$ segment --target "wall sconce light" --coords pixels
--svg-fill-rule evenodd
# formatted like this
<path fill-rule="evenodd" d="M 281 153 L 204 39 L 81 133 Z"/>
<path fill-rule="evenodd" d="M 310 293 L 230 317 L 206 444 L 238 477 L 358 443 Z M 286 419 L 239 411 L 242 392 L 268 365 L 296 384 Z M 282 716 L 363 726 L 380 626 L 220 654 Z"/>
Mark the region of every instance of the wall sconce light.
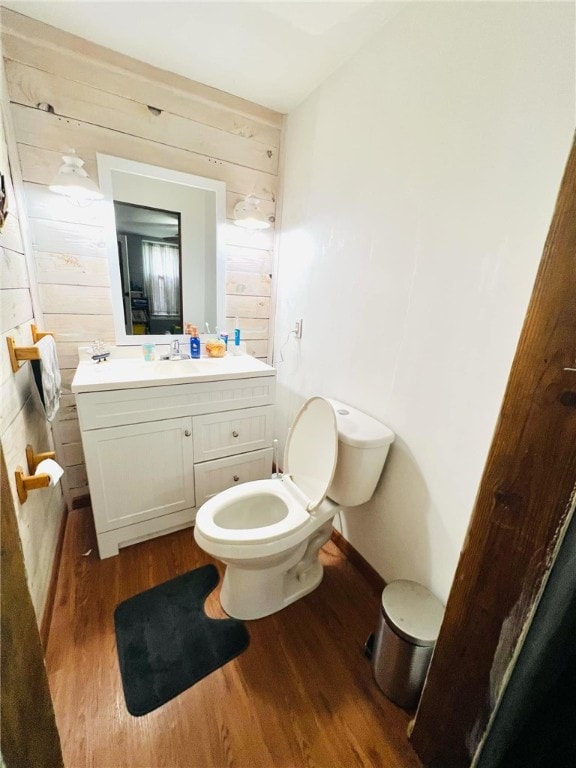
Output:
<path fill-rule="evenodd" d="M 270 227 L 270 222 L 263 218 L 260 212 L 259 205 L 259 200 L 252 194 L 247 196 L 244 200 L 237 203 L 234 208 L 234 221 L 235 225 L 251 230 L 265 229 Z"/>
<path fill-rule="evenodd" d="M 84 161 L 76 155 L 74 150 L 70 150 L 69 153 L 62 157 L 63 163 L 60 167 L 56 176 L 48 188 L 52 191 L 67 196 L 70 200 L 80 205 L 85 205 L 95 200 L 103 199 L 103 195 L 96 184 L 90 179 L 86 171 L 83 169 Z"/>

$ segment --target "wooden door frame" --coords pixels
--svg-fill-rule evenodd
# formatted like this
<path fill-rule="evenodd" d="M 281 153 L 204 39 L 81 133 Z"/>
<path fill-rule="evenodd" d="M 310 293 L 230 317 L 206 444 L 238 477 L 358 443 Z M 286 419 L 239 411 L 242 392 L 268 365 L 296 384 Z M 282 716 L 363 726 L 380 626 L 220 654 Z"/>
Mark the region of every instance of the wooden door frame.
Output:
<path fill-rule="evenodd" d="M 3 450 L 0 444 L 0 479 L 1 535 L 2 547 L 0 589 L 1 620 L 0 669 L 1 692 L 0 699 L 0 765 L 3 758 L 8 768 L 23 768 L 33 766 L 49 766 L 53 768 L 64 768 L 60 741 L 45 666 L 41 641 L 27 580 L 21 541 Z"/>
<path fill-rule="evenodd" d="M 576 142 L 569 157 L 544 250 L 469 527 L 446 608 L 444 620 L 411 735 L 412 744 L 426 766 L 442 768 L 468 768 L 478 756 L 545 585 L 573 509 L 576 477 L 576 234 Z"/>

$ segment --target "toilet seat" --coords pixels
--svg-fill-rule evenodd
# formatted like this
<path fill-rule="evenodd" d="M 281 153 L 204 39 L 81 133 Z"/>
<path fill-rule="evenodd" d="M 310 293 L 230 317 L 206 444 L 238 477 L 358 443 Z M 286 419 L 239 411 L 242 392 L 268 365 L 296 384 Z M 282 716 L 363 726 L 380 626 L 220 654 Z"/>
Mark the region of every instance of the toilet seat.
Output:
<path fill-rule="evenodd" d="M 306 507 L 309 512 L 313 512 L 325 498 L 335 472 L 338 452 L 338 430 L 335 412 L 330 402 L 324 398 L 315 396 L 308 399 L 297 414 L 288 433 L 284 456 L 284 472 L 291 480 L 307 502 Z"/>
<path fill-rule="evenodd" d="M 284 482 L 272 479 L 247 482 L 242 485 L 224 490 L 203 504 L 197 513 L 196 523 L 205 538 L 215 542 L 227 542 L 232 541 L 247 544 L 254 543 L 263 544 L 277 540 L 301 528 L 310 519 L 306 510 L 290 492 Z M 227 516 L 228 511 L 231 517 L 236 513 L 241 517 L 243 501 L 255 506 L 255 518 L 259 515 L 258 505 L 265 505 L 268 509 L 271 503 L 282 505 L 283 516 L 274 522 L 267 524 L 248 527 L 233 527 L 220 524 L 220 519 Z"/>
<path fill-rule="evenodd" d="M 287 438 L 284 460 L 285 474 L 281 480 L 271 479 L 252 481 L 222 491 L 201 506 L 197 514 L 195 535 L 216 544 L 242 545 L 248 557 L 248 545 L 261 546 L 277 542 L 288 547 L 299 537 L 298 533 L 310 519 L 310 515 L 324 500 L 335 471 L 338 447 L 338 435 L 336 418 L 332 405 L 322 397 L 312 397 L 305 402 L 295 418 Z"/>

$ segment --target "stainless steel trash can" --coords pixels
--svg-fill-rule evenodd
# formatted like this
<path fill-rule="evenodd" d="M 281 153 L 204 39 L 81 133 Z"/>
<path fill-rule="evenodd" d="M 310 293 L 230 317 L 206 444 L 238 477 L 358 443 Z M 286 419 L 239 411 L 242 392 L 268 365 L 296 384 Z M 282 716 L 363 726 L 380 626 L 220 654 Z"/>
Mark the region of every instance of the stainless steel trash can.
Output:
<path fill-rule="evenodd" d="M 417 706 L 444 613 L 444 606 L 427 588 L 413 581 L 400 580 L 392 582 L 383 590 L 381 610 L 372 653 L 372 665 L 374 677 L 379 687 L 389 699 L 401 707 L 411 709 Z"/>

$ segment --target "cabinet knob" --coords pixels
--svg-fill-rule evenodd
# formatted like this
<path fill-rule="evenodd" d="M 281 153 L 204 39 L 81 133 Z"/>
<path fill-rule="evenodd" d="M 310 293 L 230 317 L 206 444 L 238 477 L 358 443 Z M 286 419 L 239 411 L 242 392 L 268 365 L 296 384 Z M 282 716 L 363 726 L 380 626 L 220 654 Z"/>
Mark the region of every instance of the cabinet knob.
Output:
<path fill-rule="evenodd" d="M 237 438 L 239 435 L 238 431 L 234 430 L 232 433 L 232 436 L 235 438 Z"/>
<path fill-rule="evenodd" d="M 184 433 L 186 437 L 190 437 L 192 433 L 192 431 L 188 429 L 186 429 Z"/>
<path fill-rule="evenodd" d="M 234 475 L 233 478 L 234 482 L 238 482 L 240 478 L 239 477 L 238 475 Z"/>

